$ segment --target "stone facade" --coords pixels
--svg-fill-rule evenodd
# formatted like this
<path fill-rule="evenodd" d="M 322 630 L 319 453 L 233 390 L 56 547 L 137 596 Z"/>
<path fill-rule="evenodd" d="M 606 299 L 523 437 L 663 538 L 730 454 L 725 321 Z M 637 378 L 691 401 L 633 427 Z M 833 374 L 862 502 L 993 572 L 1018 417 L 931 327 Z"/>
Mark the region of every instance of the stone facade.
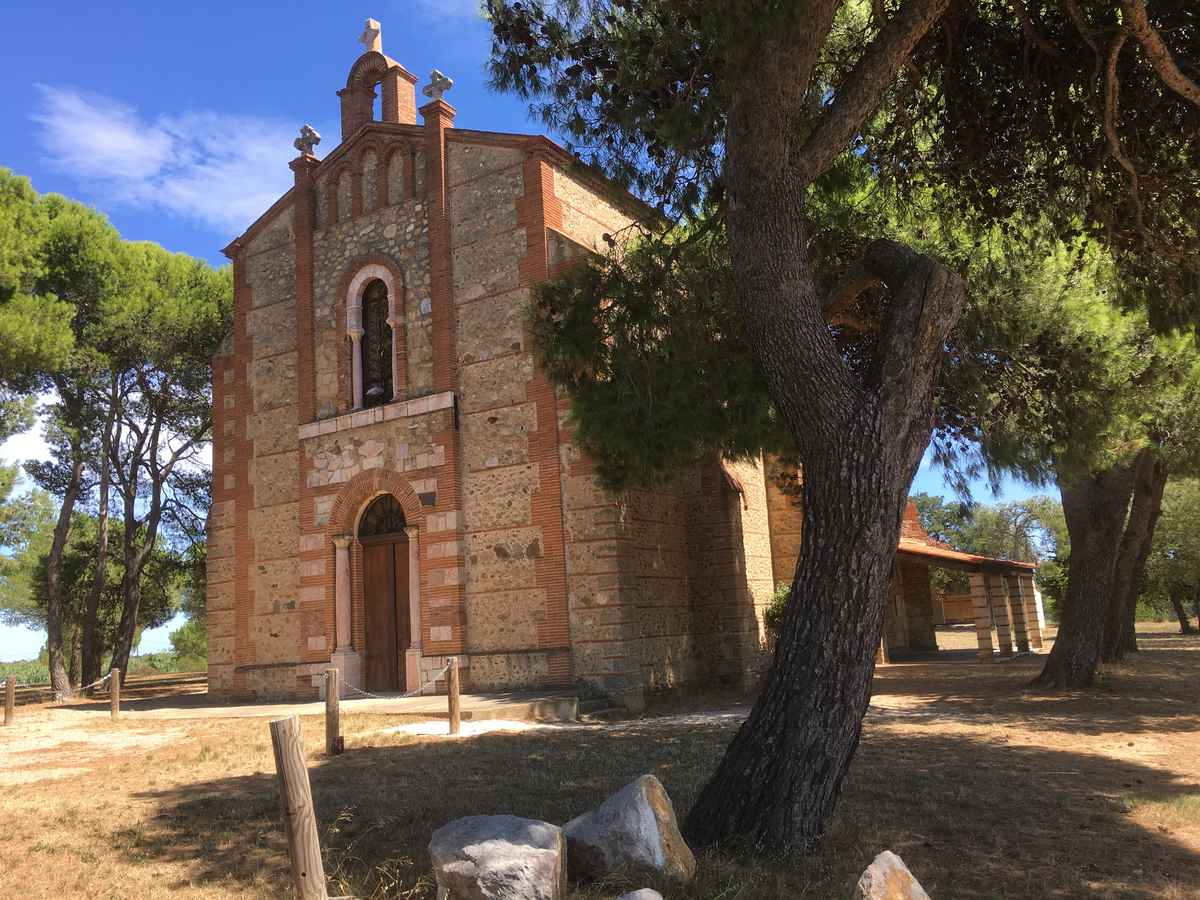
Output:
<path fill-rule="evenodd" d="M 214 497 L 209 522 L 210 690 L 223 697 L 298 698 L 318 696 L 326 666 L 341 667 L 344 681 L 362 687 L 377 634 L 367 627 L 378 602 L 362 527 L 364 510 L 382 494 L 393 497 L 403 517 L 393 528 L 387 586 L 401 688 L 415 688 L 457 655 L 465 690 L 491 690 L 581 686 L 638 708 L 646 692 L 696 682 L 750 683 L 767 661 L 763 616 L 776 582 L 790 580 L 799 546 L 800 512 L 771 460 L 702 465 L 659 487 L 616 495 L 602 489 L 571 437 L 566 403 L 537 364 L 527 323 L 533 287 L 584 253 L 605 251 L 606 236 L 654 214 L 544 138 L 454 128 L 455 110 L 440 97 L 416 109 L 413 77 L 374 47 L 357 60 L 342 92 L 343 141 L 320 161 L 306 152 L 292 162 L 295 186 L 226 250 L 234 265 L 235 309 L 231 337 L 214 360 Z M 390 375 L 391 396 L 370 396 L 385 369 Z M 371 99 L 382 89 L 384 121 L 371 121 Z M 386 293 L 386 310 L 366 298 L 377 281 Z"/>

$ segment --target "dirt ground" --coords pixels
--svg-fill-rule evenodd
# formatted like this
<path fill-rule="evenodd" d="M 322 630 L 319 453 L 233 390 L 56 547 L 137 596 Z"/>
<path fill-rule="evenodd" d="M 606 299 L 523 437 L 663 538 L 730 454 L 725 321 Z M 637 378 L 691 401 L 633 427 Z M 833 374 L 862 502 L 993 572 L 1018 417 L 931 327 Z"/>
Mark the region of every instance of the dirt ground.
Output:
<path fill-rule="evenodd" d="M 1200 639 L 1180 637 L 1161 625 L 1140 635 L 1143 651 L 1128 664 L 1104 670 L 1096 689 L 1071 694 L 1039 695 L 1023 689 L 1041 663 L 1032 657 L 981 666 L 955 655 L 880 668 L 859 752 L 826 840 L 814 853 L 782 859 L 739 861 L 714 851 L 701 855 L 698 878 L 682 898 L 832 898 L 883 847 L 898 851 L 934 898 L 1200 898 Z M 266 898 L 290 896 L 268 733 L 264 719 L 123 720 L 42 706 L 20 708 L 14 726 L 0 729 L 0 819 L 8 827 L 0 849 L 0 898 Z M 330 893 L 360 897 L 432 897 L 426 846 L 432 829 L 459 815 L 507 812 L 564 823 L 644 771 L 659 775 L 683 816 L 744 714 L 746 698 L 707 694 L 661 701 L 642 718 L 599 725 L 543 727 L 454 739 L 411 733 L 412 717 L 356 713 L 342 717 L 349 751 L 332 759 L 322 755 L 322 718 L 303 718 Z M 640 885 L 616 881 L 577 892 L 576 897 L 609 898 Z M 939 635 L 944 645 L 960 645 L 957 630 Z"/>

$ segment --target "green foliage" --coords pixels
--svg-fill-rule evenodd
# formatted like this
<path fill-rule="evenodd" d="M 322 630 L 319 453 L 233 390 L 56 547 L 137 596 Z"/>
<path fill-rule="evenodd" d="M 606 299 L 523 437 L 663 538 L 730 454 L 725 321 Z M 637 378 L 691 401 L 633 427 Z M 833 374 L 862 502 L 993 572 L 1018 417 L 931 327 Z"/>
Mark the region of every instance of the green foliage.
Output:
<path fill-rule="evenodd" d="M 723 229 L 713 223 L 703 223 L 675 240 L 630 240 L 627 252 L 590 260 L 537 289 L 533 326 L 534 337 L 549 375 L 569 390 L 580 446 L 596 460 L 598 475 L 612 488 L 631 483 L 653 483 L 718 451 L 732 458 L 750 456 L 761 449 L 784 450 L 788 442 L 774 415 L 763 380 L 754 363 L 732 306 L 733 289 Z"/>
<path fill-rule="evenodd" d="M 5 679 L 10 676 L 15 676 L 18 686 L 49 684 L 49 669 L 45 659 L 11 662 L 0 662 L 0 679 Z"/>
<path fill-rule="evenodd" d="M 917 507 L 919 521 L 931 537 L 961 551 L 999 558 L 1038 562 L 1037 581 L 1040 589 L 1052 600 L 1061 596 L 1065 590 L 1066 562 L 1070 548 L 1061 503 L 1043 495 L 1019 501 L 992 505 L 951 501 L 935 495 L 917 493 L 910 497 Z M 934 568 L 932 572 L 934 590 L 966 590 L 967 584 L 962 573 Z"/>
<path fill-rule="evenodd" d="M 770 604 L 764 612 L 764 623 L 768 631 L 773 634 L 778 634 L 786 611 L 788 598 L 791 594 L 791 585 L 786 583 L 777 584 Z"/>
<path fill-rule="evenodd" d="M 177 656 L 203 659 L 207 658 L 207 628 L 204 620 L 189 619 L 184 625 L 170 633 L 170 641 L 174 652 Z"/>
<path fill-rule="evenodd" d="M 1163 617 L 1173 615 L 1171 603 L 1172 598 L 1178 599 L 1190 613 L 1196 598 L 1200 597 L 1200 495 L 1200 480 L 1194 478 L 1170 481 L 1165 489 L 1161 516 L 1157 526 L 1139 601 Z"/>
<path fill-rule="evenodd" d="M 6 559 L 0 573 L 0 623 L 44 629 L 46 613 L 46 562 L 55 517 L 45 494 L 34 491 L 40 511 L 36 523 L 37 531 L 30 535 L 21 551 Z M 92 584 L 98 536 L 96 517 L 76 512 L 61 563 L 64 627 L 69 634 L 77 634 L 82 625 L 87 596 Z M 181 554 L 165 546 L 154 550 L 142 576 L 142 602 L 139 609 L 138 628 L 152 628 L 166 622 L 178 608 L 187 567 Z M 98 629 L 103 649 L 111 646 L 122 608 L 121 578 L 121 522 L 110 523 L 106 587 L 100 599 Z"/>
<path fill-rule="evenodd" d="M 994 221 L 1047 219 L 1063 237 L 1085 234 L 1107 246 L 1135 306 L 1148 308 L 1156 329 L 1194 328 L 1200 320 L 1200 206 L 1196 202 L 1195 172 L 1200 171 L 1200 111 L 1157 77 L 1137 39 L 1124 40 L 1121 3 L 1079 3 L 1077 20 L 1069 3 L 1029 4 L 1032 27 L 1022 27 L 1012 2 L 981 0 L 958 6 L 915 52 L 913 69 L 898 87 L 897 102 L 864 142 L 881 173 L 903 191 L 937 183 L 952 188 L 963 204 Z M 1150 17 L 1178 66 L 1194 73 L 1200 65 L 1200 38 L 1194 4 L 1177 0 L 1150 0 Z"/>

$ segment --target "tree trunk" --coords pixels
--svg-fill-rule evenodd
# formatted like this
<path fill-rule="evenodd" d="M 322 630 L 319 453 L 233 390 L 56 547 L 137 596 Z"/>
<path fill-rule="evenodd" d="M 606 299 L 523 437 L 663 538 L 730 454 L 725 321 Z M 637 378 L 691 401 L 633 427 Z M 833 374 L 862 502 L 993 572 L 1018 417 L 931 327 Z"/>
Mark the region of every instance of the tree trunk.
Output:
<path fill-rule="evenodd" d="M 1062 604 L 1058 634 L 1042 671 L 1033 683 L 1034 687 L 1052 689 L 1087 687 L 1092 683 L 1103 640 L 1107 605 L 1113 589 L 1117 554 L 1133 484 L 1133 466 L 1125 464 L 1077 479 L 1060 478 L 1062 504 L 1071 542 L 1067 591 Z"/>
<path fill-rule="evenodd" d="M 49 671 L 52 689 L 60 696 L 67 697 L 73 694 L 63 654 L 63 621 L 61 571 L 61 562 L 69 535 L 72 514 L 80 492 L 84 470 L 84 460 L 81 446 L 77 441 L 72 443 L 73 458 L 71 471 L 54 530 L 46 565 L 47 613 L 47 640 Z"/>
<path fill-rule="evenodd" d="M 858 744 L 882 629 L 887 590 L 908 491 L 931 434 L 934 390 L 947 336 L 961 312 L 965 294 L 962 282 L 935 262 L 891 241 L 872 242 L 861 263 L 889 293 L 869 366 L 854 371 L 836 349 L 817 297 L 807 250 L 803 211 L 806 185 L 787 162 L 788 148 L 768 145 L 792 129 L 790 121 L 761 124 L 780 110 L 758 103 L 766 95 L 755 75 L 730 124 L 728 227 L 739 309 L 757 362 L 766 377 L 773 403 L 796 443 L 803 470 L 803 533 L 791 594 L 765 688 L 687 818 L 684 831 L 694 846 L 745 842 L 758 851 L 808 847 L 820 838 Z M 776 70 L 760 74 L 785 92 L 794 89 Z"/>
<path fill-rule="evenodd" d="M 1154 532 L 1161 512 L 1163 494 L 1168 476 L 1166 464 L 1154 448 L 1147 447 L 1140 450 L 1134 462 L 1132 503 L 1119 546 L 1114 574 L 1114 586 L 1108 602 L 1101 658 L 1106 662 L 1120 661 L 1126 653 L 1137 651 L 1135 626 L 1137 601 L 1144 578 L 1146 564 L 1152 548 Z"/>
<path fill-rule="evenodd" d="M 1180 625 L 1181 633 L 1185 635 L 1194 633 L 1195 629 L 1192 628 L 1185 605 L 1174 592 L 1170 599 Z"/>
<path fill-rule="evenodd" d="M 685 821 L 684 831 L 690 843 L 701 847 L 723 842 L 746 843 L 755 851 L 807 847 L 820 837 L 858 745 L 883 625 L 886 593 L 899 535 L 901 505 L 883 500 L 884 465 L 857 455 L 844 446 L 832 445 L 819 466 L 810 456 L 805 464 L 802 538 L 798 566 L 765 688 Z M 843 452 L 855 462 L 848 467 Z"/>
<path fill-rule="evenodd" d="M 85 684 L 91 684 L 100 678 L 102 649 L 97 631 L 98 607 L 107 583 L 107 562 L 109 527 L 109 498 L 111 463 L 111 454 L 119 439 L 120 430 L 117 424 L 117 437 L 113 435 L 118 397 L 118 381 L 114 374 L 104 432 L 101 439 L 101 455 L 99 477 L 97 550 L 92 582 L 87 596 L 83 629 L 83 675 Z"/>
<path fill-rule="evenodd" d="M 122 597 L 122 613 L 115 637 L 110 667 L 120 669 L 124 681 L 136 631 L 140 602 L 141 572 L 147 554 L 143 554 L 138 545 L 139 522 L 135 518 L 135 496 L 126 496 L 124 507 Z"/>
<path fill-rule="evenodd" d="M 82 666 L 81 645 L 78 628 L 72 628 L 69 643 L 69 667 L 68 676 L 73 692 L 78 690 L 82 683 L 80 679 Z"/>

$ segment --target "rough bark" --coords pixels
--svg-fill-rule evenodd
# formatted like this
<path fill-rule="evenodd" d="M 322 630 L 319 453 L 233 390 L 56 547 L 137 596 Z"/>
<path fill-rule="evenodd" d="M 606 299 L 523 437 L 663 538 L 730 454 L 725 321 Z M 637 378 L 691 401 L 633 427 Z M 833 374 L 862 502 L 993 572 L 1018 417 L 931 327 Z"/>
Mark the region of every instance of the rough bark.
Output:
<path fill-rule="evenodd" d="M 804 528 L 793 586 L 765 688 L 685 822 L 685 832 L 695 847 L 728 841 L 767 851 L 809 846 L 820 837 L 858 744 L 882 629 L 887 583 L 892 569 L 906 495 L 931 433 L 934 388 L 947 334 L 962 311 L 963 283 L 931 260 L 891 241 L 875 241 L 865 253 L 866 283 L 877 280 L 889 290 L 872 365 L 864 374 L 853 373 L 837 351 L 821 312 L 807 253 L 802 207 L 814 157 L 789 145 L 791 112 L 799 107 L 808 75 L 807 62 L 790 58 L 797 43 L 764 48 L 735 97 L 728 132 L 729 235 L 739 305 L 756 358 L 766 377 L 773 402 L 796 441 L 803 467 Z M 885 45 L 902 58 L 946 4 L 913 2 L 897 13 Z M 887 65 L 862 66 L 839 95 L 839 102 L 874 108 L 865 95 L 883 90 L 898 64 L 887 74 Z M 839 134 L 846 117 L 836 112 L 823 124 L 827 134 Z"/>
<path fill-rule="evenodd" d="M 1195 633 L 1195 630 L 1191 625 L 1186 608 L 1184 604 L 1177 595 L 1173 594 L 1170 599 L 1180 625 L 1180 633 L 1185 635 Z"/>
<path fill-rule="evenodd" d="M 1141 450 L 1135 460 L 1132 501 L 1118 551 L 1114 575 L 1114 586 L 1108 603 L 1101 657 L 1104 662 L 1117 662 L 1124 658 L 1126 653 L 1137 652 L 1135 624 L 1137 600 L 1144 577 L 1146 565 L 1152 548 L 1154 532 L 1161 513 L 1163 495 L 1168 475 L 1166 464 L 1156 450 L 1148 447 Z"/>
<path fill-rule="evenodd" d="M 1125 27 L 1129 29 L 1142 46 L 1147 57 L 1164 84 L 1194 105 L 1200 108 L 1200 84 L 1190 78 L 1180 69 L 1168 47 L 1150 21 L 1145 0 L 1122 0 L 1121 4 Z"/>
<path fill-rule="evenodd" d="M 1091 685 L 1100 656 L 1108 602 L 1113 589 L 1117 555 L 1133 485 L 1133 468 L 1131 464 L 1120 464 L 1098 473 L 1076 478 L 1059 477 L 1062 503 L 1071 543 L 1067 590 L 1063 601 L 1057 638 L 1041 673 L 1033 682 L 1034 687 L 1049 689 L 1079 688 Z"/>
<path fill-rule="evenodd" d="M 83 449 L 74 443 L 72 466 L 56 522 L 46 564 L 47 618 L 47 644 L 49 671 L 52 689 L 61 696 L 70 696 L 72 690 L 64 654 L 63 605 L 61 574 L 62 557 L 69 537 L 71 518 L 81 489 L 84 471 Z"/>
<path fill-rule="evenodd" d="M 97 624 L 99 603 L 107 584 L 107 562 L 109 527 L 109 495 L 111 476 L 111 458 L 115 444 L 119 442 L 119 425 L 115 425 L 118 397 L 118 379 L 113 376 L 107 415 L 101 439 L 97 521 L 98 527 L 97 547 L 92 581 L 86 601 L 82 642 L 83 684 L 91 684 L 100 678 L 102 648 L 97 631 Z M 118 429 L 114 439 L 114 427 Z"/>

